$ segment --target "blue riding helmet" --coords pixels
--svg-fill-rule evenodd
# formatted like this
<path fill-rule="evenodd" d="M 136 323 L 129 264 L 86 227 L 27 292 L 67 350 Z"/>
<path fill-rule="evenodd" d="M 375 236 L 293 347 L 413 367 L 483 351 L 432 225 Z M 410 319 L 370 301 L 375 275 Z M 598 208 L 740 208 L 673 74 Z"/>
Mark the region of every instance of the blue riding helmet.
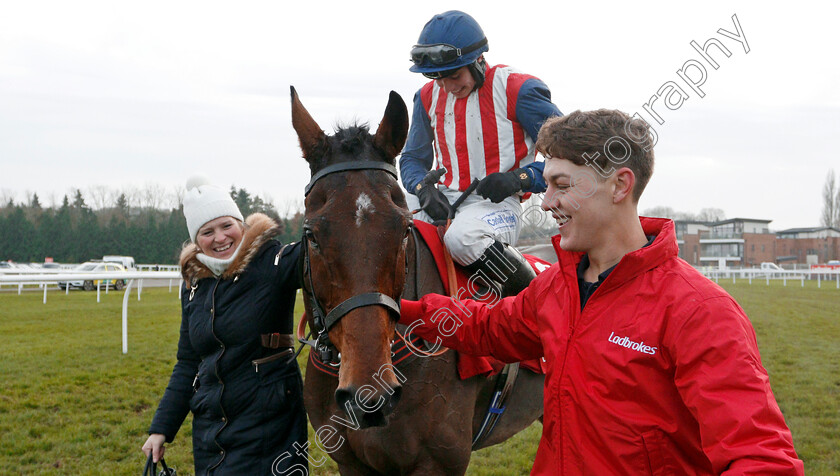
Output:
<path fill-rule="evenodd" d="M 417 44 L 411 49 L 411 59 L 414 64 L 410 67 L 410 71 L 418 73 L 433 73 L 453 70 L 472 64 L 485 52 L 489 50 L 484 32 L 476 21 L 469 15 L 460 11 L 452 10 L 435 16 L 427 22 L 420 34 Z"/>

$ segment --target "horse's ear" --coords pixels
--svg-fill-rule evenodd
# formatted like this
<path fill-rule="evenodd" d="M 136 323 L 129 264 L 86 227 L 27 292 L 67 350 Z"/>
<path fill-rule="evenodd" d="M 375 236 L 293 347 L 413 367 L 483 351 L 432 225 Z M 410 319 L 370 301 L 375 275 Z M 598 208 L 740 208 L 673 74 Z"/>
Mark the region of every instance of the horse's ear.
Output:
<path fill-rule="evenodd" d="M 374 137 L 374 145 L 386 153 L 386 154 L 391 161 L 400 153 L 405 143 L 408 131 L 409 123 L 407 107 L 404 101 L 398 93 L 391 91 L 388 104 L 386 108 L 384 116 L 378 128 Z"/>
<path fill-rule="evenodd" d="M 326 135 L 314 120 L 299 100 L 295 88 L 291 86 L 292 123 L 294 128 L 298 135 L 301 148 L 305 159 L 310 162 L 313 150 L 318 144 L 325 140 Z"/>

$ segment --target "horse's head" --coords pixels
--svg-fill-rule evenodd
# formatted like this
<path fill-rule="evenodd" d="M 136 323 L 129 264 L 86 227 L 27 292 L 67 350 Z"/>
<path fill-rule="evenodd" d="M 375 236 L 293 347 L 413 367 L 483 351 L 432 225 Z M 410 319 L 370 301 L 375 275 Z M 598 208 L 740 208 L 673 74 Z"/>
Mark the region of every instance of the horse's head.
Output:
<path fill-rule="evenodd" d="M 411 221 L 403 193 L 397 181 L 394 161 L 405 142 L 408 126 L 408 113 L 404 102 L 397 93 L 391 92 L 384 116 L 374 136 L 369 133 L 367 127 L 358 125 L 337 130 L 333 136 L 326 135 L 303 106 L 292 87 L 292 121 L 312 175 L 305 200 L 304 235 L 304 290 L 306 308 L 313 331 L 326 330 L 318 343 L 327 356 L 332 349 L 340 353 L 339 381 L 335 396 L 340 408 L 354 413 L 362 427 L 385 425 L 385 415 L 392 411 L 401 394 L 400 376 L 391 365 L 391 348 L 398 311 L 397 304 L 405 282 L 407 238 Z"/>

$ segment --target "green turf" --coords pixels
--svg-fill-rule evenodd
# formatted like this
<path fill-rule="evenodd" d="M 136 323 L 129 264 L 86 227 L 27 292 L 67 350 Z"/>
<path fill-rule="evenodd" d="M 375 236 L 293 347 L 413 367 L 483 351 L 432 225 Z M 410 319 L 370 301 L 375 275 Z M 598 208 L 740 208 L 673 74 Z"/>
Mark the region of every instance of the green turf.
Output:
<path fill-rule="evenodd" d="M 166 288 L 146 288 L 139 303 L 133 293 L 129 307 L 129 354 L 121 354 L 121 293 L 102 294 L 102 303 L 96 304 L 96 293 L 73 291 L 68 295 L 52 291 L 43 305 L 41 292 L 0 292 L 0 474 L 139 474 L 144 460 L 139 450 L 146 437 L 146 430 L 173 366 L 180 315 L 177 292 L 168 293 Z M 810 475 L 840 474 L 840 291 L 832 285 L 817 289 L 815 283 L 791 285 L 721 281 L 746 310 L 756 329 L 763 362 L 769 371 L 774 392 L 792 430 L 797 450 Z M 474 476 L 529 474 L 541 429 L 538 423 L 502 445 L 475 452 L 468 474 Z M 179 475 L 192 474 L 189 417 L 174 443 L 168 446 L 167 461 L 178 468 Z M 312 469 L 311 474 L 337 474 L 331 461 L 322 467 Z"/>

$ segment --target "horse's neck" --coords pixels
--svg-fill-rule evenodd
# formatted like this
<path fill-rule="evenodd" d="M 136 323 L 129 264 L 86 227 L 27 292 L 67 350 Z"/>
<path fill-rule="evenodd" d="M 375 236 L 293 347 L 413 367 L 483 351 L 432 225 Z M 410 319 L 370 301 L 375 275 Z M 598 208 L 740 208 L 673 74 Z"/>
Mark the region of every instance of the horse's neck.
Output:
<path fill-rule="evenodd" d="M 430 293 L 445 294 L 442 281 L 440 277 L 431 252 L 419 233 L 415 229 L 411 234 L 406 252 L 408 253 L 408 271 L 402 297 L 411 300 L 417 300 L 421 297 Z"/>

